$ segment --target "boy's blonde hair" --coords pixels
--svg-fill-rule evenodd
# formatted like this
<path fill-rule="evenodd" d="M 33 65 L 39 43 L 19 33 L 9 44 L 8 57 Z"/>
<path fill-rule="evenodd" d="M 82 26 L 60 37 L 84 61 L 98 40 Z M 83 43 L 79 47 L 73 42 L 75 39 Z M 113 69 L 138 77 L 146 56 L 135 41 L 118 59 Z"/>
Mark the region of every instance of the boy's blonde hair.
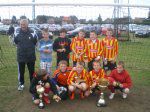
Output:
<path fill-rule="evenodd" d="M 111 31 L 113 34 L 114 30 L 111 28 L 107 28 L 107 31 Z"/>
<path fill-rule="evenodd" d="M 67 61 L 63 60 L 61 60 L 58 65 L 65 64 L 67 66 L 68 65 Z"/>
<path fill-rule="evenodd" d="M 49 33 L 49 32 L 48 28 L 44 28 L 42 31 L 42 33 Z"/>

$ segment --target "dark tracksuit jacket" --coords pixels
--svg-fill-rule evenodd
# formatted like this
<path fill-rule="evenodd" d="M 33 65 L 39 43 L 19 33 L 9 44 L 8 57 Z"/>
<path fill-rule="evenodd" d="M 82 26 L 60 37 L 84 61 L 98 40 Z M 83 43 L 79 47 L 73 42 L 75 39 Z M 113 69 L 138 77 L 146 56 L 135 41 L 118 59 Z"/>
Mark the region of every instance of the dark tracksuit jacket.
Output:
<path fill-rule="evenodd" d="M 28 71 L 29 69 L 30 81 L 31 81 L 33 77 L 34 69 L 35 62 L 36 58 L 35 53 L 35 48 L 37 40 L 37 36 L 36 35 L 32 30 L 28 28 L 27 31 L 23 31 L 20 29 L 18 34 L 15 35 L 14 41 L 17 47 L 17 53 L 18 69 L 19 69 L 18 72 L 19 70 L 18 76 L 19 82 L 21 85 L 24 84 L 24 78 L 25 66 L 27 63 Z"/>
<path fill-rule="evenodd" d="M 56 52 L 57 52 L 57 67 L 58 65 L 58 63 L 62 60 L 66 60 L 68 63 L 69 66 L 69 54 L 71 51 L 70 47 L 71 41 L 70 39 L 66 37 L 64 38 L 59 37 L 55 39 L 53 45 L 53 50 Z M 65 47 L 64 47 L 66 50 L 66 52 L 59 52 L 56 51 L 59 49 L 61 49 L 61 45 L 64 44 Z"/>
<path fill-rule="evenodd" d="M 42 80 L 37 77 L 34 77 L 32 80 L 30 87 L 30 93 L 35 97 L 33 98 L 38 99 L 39 98 L 39 94 L 37 93 L 36 86 L 40 84 L 41 82 L 44 86 L 45 83 L 49 83 L 50 85 L 50 89 L 54 94 L 59 96 L 55 83 L 49 78 L 46 79 L 48 80 Z"/>

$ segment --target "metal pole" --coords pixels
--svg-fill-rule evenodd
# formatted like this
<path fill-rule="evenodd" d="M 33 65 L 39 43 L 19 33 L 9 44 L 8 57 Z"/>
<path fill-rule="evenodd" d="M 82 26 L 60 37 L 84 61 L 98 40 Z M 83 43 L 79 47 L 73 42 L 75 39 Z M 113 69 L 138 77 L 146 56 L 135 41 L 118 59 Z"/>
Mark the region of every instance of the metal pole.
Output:
<path fill-rule="evenodd" d="M 128 6 L 128 40 L 129 42 L 130 34 L 129 26 L 130 24 L 130 11 Z M 128 4 L 129 4 L 129 0 L 128 0 Z"/>
<path fill-rule="evenodd" d="M 92 3 L 94 4 L 84 3 L 1 3 L 0 6 L 4 6 L 2 7 L 7 6 L 34 6 L 32 5 L 37 6 L 89 6 L 93 7 L 98 6 L 109 6 L 116 7 L 114 6 L 119 7 L 117 6 L 122 7 L 137 7 L 146 8 L 150 8 L 150 5 L 149 4 L 147 5 L 131 4 L 120 4 L 118 3 L 114 4 L 116 3 L 112 4 L 102 4 L 98 3 L 96 4 Z"/>
<path fill-rule="evenodd" d="M 32 4 L 32 19 L 34 25 L 35 23 L 35 4 Z M 35 0 L 32 0 L 32 3 L 35 3 Z"/>

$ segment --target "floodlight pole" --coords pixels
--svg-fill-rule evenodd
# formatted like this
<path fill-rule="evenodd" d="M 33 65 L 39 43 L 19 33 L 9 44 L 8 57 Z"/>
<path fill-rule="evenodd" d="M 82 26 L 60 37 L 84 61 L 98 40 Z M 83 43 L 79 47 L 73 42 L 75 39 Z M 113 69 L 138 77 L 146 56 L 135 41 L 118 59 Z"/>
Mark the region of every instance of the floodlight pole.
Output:
<path fill-rule="evenodd" d="M 33 2 L 32 7 L 32 21 L 34 25 L 35 23 L 35 3 L 34 5 L 35 1 L 36 0 L 32 0 L 32 4 Z"/>

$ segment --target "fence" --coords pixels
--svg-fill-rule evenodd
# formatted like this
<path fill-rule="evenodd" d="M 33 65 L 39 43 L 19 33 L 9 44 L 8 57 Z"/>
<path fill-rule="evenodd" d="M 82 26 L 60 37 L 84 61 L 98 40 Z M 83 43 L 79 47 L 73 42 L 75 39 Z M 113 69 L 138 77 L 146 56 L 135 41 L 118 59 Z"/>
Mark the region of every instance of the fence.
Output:
<path fill-rule="evenodd" d="M 34 3 L 36 4 L 5 4 L 7 5 L 1 4 L 0 7 L 1 10 L 0 15 L 1 17 L 11 19 L 11 17 L 15 15 L 18 18 L 23 15 L 29 18 L 34 18 L 38 15 L 43 15 L 54 16 L 54 17 L 75 15 L 76 16 L 80 19 L 94 20 L 96 21 L 99 15 L 99 14 L 105 19 L 114 17 L 114 7 L 118 7 L 121 8 L 117 10 L 119 15 L 117 17 L 131 16 L 133 18 L 137 16 L 138 17 L 142 16 L 146 18 L 148 15 L 149 10 L 150 6 L 144 5 L 136 6 L 132 5 L 106 4 L 88 4 L 90 5 L 84 4 L 38 4 Z M 149 69 L 150 67 L 150 60 L 149 55 L 150 57 L 150 50 L 149 52 L 150 46 L 150 38 L 137 38 L 133 36 L 133 33 L 130 33 L 131 37 L 129 41 L 119 41 L 119 60 L 123 60 L 126 62 L 126 66 L 130 68 L 137 69 Z M 9 38 L 7 35 L 0 35 L 0 70 L 13 68 L 17 68 L 16 57 L 16 46 L 14 46 L 10 43 Z M 39 55 L 37 52 L 37 60 L 36 67 L 38 67 L 39 63 Z M 53 53 L 53 57 L 55 57 L 55 53 Z M 55 61 L 53 61 L 53 65 L 55 65 Z M 53 66 L 53 69 L 55 69 L 55 66 Z M 137 13 L 135 15 L 135 12 L 139 12 Z M 130 23 L 126 24 L 128 26 L 129 24 Z M 33 7 L 34 5 L 34 9 L 33 11 Z M 137 19 L 139 22 L 140 20 Z M 5 14 L 5 16 L 2 15 Z M 55 58 L 52 59 L 55 60 Z"/>

